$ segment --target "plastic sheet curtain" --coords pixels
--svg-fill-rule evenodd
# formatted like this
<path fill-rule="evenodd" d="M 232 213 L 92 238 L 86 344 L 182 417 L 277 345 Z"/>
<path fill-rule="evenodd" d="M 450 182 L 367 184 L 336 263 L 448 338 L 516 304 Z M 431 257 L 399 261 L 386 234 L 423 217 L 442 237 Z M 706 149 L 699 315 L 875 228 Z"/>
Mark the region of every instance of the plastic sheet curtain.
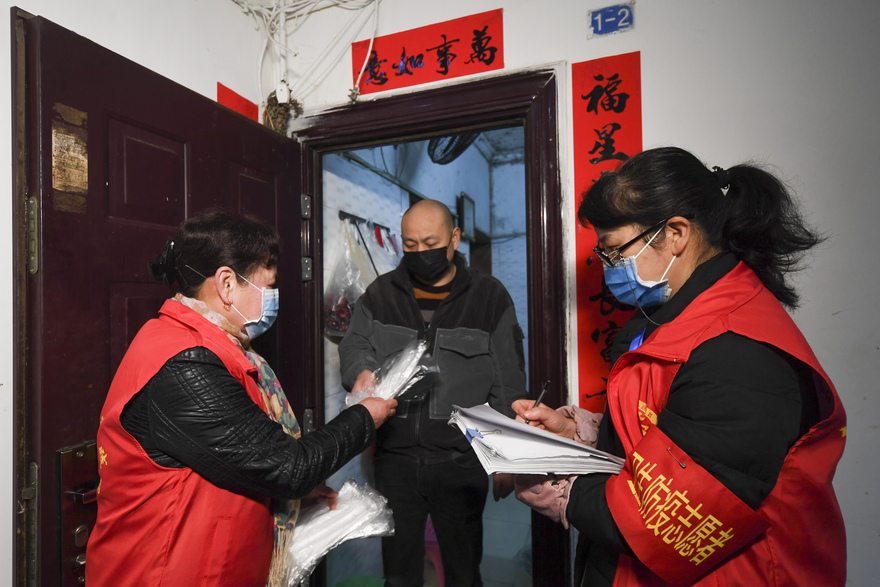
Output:
<path fill-rule="evenodd" d="M 337 241 L 337 253 L 324 294 L 324 330 L 326 335 L 332 338 L 341 338 L 347 331 L 357 300 L 376 277 L 396 268 L 402 257 L 402 250 L 399 235 L 393 233 L 386 227 L 341 211 Z"/>

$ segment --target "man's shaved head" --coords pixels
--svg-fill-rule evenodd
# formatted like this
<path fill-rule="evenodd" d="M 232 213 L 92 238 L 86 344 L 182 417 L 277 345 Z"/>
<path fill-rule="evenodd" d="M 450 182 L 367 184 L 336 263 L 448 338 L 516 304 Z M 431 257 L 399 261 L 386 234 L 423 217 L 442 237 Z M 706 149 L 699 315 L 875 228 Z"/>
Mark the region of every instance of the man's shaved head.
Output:
<path fill-rule="evenodd" d="M 429 199 L 425 199 L 417 202 L 410 207 L 403 215 L 402 224 L 409 214 L 428 215 L 440 214 L 444 227 L 450 231 L 454 229 L 453 217 L 448 207 L 444 204 L 436 200 Z"/>

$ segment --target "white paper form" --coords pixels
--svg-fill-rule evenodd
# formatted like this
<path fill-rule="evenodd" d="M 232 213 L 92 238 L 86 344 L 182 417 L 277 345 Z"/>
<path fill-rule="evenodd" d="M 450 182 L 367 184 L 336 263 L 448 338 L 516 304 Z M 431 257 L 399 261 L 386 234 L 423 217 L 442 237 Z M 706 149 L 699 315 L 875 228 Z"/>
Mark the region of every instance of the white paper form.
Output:
<path fill-rule="evenodd" d="M 599 472 L 617 474 L 623 466 L 624 460 L 620 458 L 507 417 L 491 408 L 488 404 L 467 408 L 454 407 L 449 423 L 456 425 L 468 439 L 487 473 L 544 474 L 577 475 Z"/>

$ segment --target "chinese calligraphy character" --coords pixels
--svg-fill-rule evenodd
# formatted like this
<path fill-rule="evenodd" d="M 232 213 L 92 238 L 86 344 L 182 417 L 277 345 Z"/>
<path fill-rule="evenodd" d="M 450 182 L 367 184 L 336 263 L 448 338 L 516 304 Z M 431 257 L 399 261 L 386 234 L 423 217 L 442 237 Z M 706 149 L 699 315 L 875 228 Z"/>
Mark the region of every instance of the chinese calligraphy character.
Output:
<path fill-rule="evenodd" d="M 606 389 L 604 389 L 595 393 L 590 393 L 584 392 L 584 398 L 587 399 L 607 394 L 607 377 L 601 377 L 602 381 L 606 384 Z"/>
<path fill-rule="evenodd" d="M 449 72 L 449 64 L 458 56 L 451 52 L 450 49 L 453 43 L 459 42 L 459 39 L 448 41 L 445 34 L 440 34 L 443 38 L 443 43 L 434 48 L 426 49 L 428 51 L 437 51 L 437 61 L 440 68 L 436 71 L 446 76 Z"/>
<path fill-rule="evenodd" d="M 589 154 L 593 154 L 599 151 L 599 156 L 591 159 L 590 162 L 594 164 L 604 161 L 611 160 L 619 160 L 624 161 L 630 158 L 628 155 L 622 152 L 616 152 L 613 135 L 616 131 L 621 129 L 620 123 L 612 122 L 604 126 L 600 129 L 593 129 L 597 135 L 598 139 Z"/>
<path fill-rule="evenodd" d="M 412 76 L 413 72 L 410 67 L 416 68 L 417 69 L 423 67 L 423 54 L 420 54 L 407 57 L 406 50 L 404 46 L 398 64 L 392 64 L 392 67 L 397 70 L 395 76 L 400 76 L 406 74 Z"/>
<path fill-rule="evenodd" d="M 598 343 L 601 336 L 604 335 L 604 347 L 600 352 L 602 359 L 606 362 L 611 363 L 611 350 L 617 335 L 621 327 L 613 321 L 609 321 L 607 329 L 601 330 L 597 328 L 591 333 L 591 337 L 594 342 Z"/>
<path fill-rule="evenodd" d="M 607 81 L 606 85 L 597 84 L 590 93 L 586 95 L 582 95 L 582 99 L 588 100 L 587 111 L 597 114 L 600 106 L 605 111 L 612 111 L 616 113 L 620 113 L 624 111 L 630 94 L 624 93 L 615 94 L 621 82 L 617 73 L 611 76 L 606 80 L 601 73 L 593 77 L 596 81 Z"/>
<path fill-rule="evenodd" d="M 734 535 L 732 527 L 725 531 L 721 529 L 721 521 L 709 514 L 685 539 L 685 542 L 692 547 L 688 553 L 684 552 L 688 549 L 682 547 L 679 551 L 682 555 L 687 556 L 692 553 L 696 553 L 689 560 L 698 565 L 714 553 L 716 549 L 723 548 L 726 542 Z"/>
<path fill-rule="evenodd" d="M 379 60 L 377 51 L 373 50 L 368 61 L 368 68 L 367 66 L 368 77 L 364 83 L 367 84 L 373 83 L 376 85 L 383 85 L 388 81 L 387 74 L 381 71 L 381 64 L 386 62 L 386 59 Z"/>
<path fill-rule="evenodd" d="M 464 63 L 468 64 L 478 60 L 488 66 L 494 61 L 497 48 L 488 46 L 493 37 L 487 35 L 488 24 L 481 30 L 473 30 L 474 35 L 471 47 L 473 50 L 469 60 Z"/>
<path fill-rule="evenodd" d="M 614 297 L 604 280 L 602 282 L 602 288 L 600 292 L 588 298 L 589 302 L 599 302 L 599 311 L 601 316 L 607 316 L 617 309 L 626 310 L 634 309 L 632 307 L 621 303 Z"/>

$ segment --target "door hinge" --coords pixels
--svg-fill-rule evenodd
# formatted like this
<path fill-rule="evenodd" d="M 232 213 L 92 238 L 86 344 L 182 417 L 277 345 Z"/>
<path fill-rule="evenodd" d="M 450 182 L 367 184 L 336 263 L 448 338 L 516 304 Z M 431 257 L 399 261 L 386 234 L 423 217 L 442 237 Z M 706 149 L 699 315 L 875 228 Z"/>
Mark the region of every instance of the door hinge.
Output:
<path fill-rule="evenodd" d="M 39 239 L 39 207 L 38 200 L 34 197 L 29 197 L 26 201 L 27 242 L 27 260 L 28 270 L 31 275 L 35 275 L 38 271 L 39 267 L 39 253 L 38 249 Z"/>
<path fill-rule="evenodd" d="M 306 194 L 301 194 L 301 217 L 304 219 L 310 219 L 312 216 L 312 197 Z"/>
<path fill-rule="evenodd" d="M 312 264 L 313 260 L 309 257 L 302 257 L 301 272 L 302 281 L 312 281 Z"/>
<path fill-rule="evenodd" d="M 314 431 L 314 412 L 312 408 L 308 408 L 303 411 L 302 434 L 308 434 Z"/>

